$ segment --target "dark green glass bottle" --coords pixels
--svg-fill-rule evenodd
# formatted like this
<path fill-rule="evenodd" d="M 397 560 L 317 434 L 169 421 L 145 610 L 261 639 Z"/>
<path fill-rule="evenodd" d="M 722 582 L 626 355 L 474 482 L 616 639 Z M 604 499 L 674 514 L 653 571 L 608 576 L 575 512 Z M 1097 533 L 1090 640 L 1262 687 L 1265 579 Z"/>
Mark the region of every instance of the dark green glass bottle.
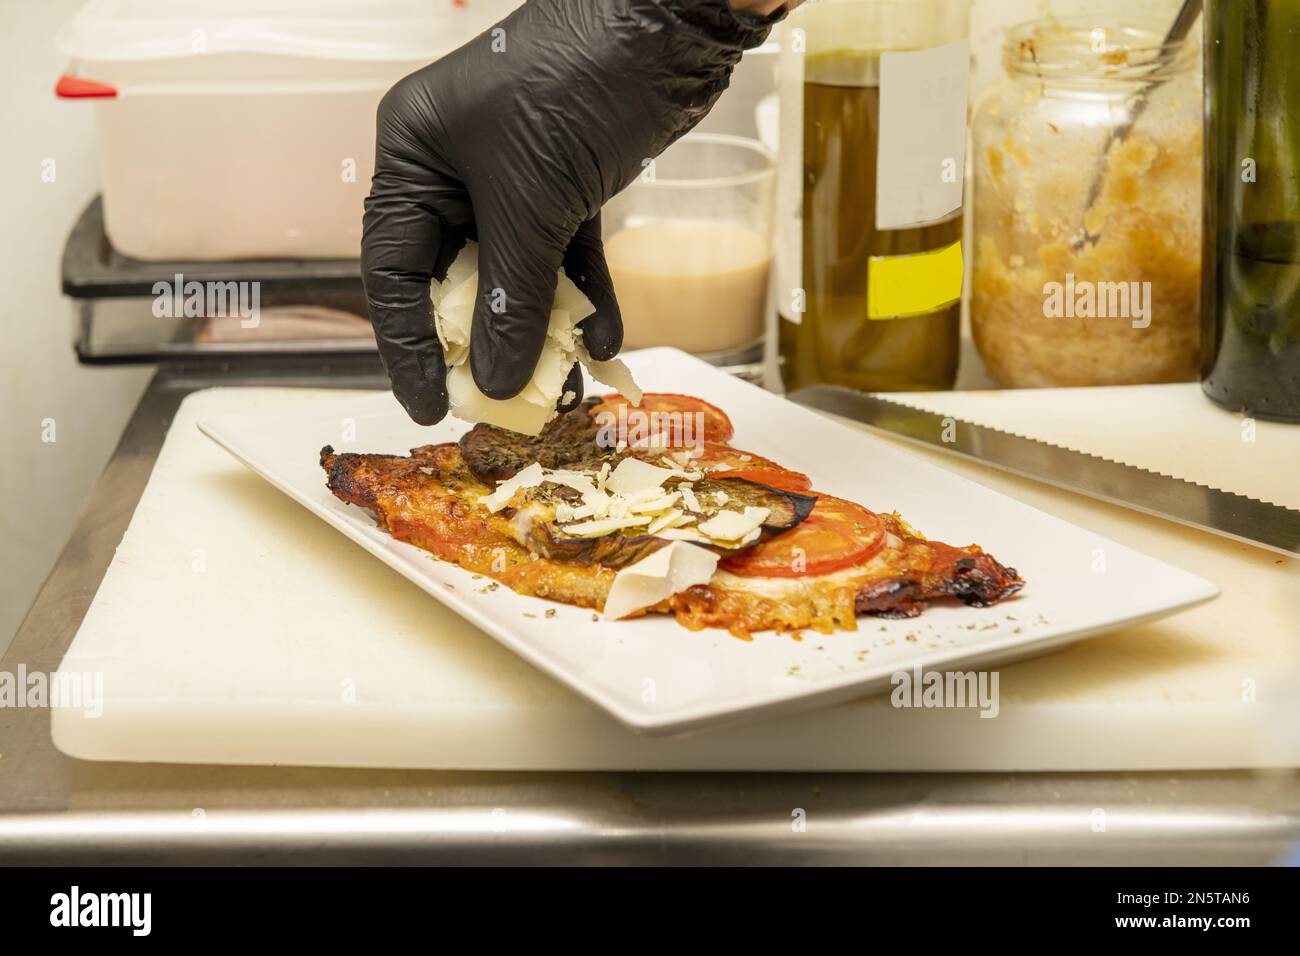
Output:
<path fill-rule="evenodd" d="M 1205 11 L 1205 82 L 1206 112 L 1204 265 L 1203 270 L 1203 389 L 1219 405 L 1265 419 L 1300 422 L 1300 0 L 1207 0 Z"/>

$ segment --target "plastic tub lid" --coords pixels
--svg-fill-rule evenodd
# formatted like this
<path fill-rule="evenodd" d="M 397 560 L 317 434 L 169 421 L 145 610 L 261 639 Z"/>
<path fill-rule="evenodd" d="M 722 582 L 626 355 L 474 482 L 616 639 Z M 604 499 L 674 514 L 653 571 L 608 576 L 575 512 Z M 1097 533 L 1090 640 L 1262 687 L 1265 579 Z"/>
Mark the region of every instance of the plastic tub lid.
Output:
<path fill-rule="evenodd" d="M 520 0 L 89 0 L 62 29 L 57 40 L 60 51 L 73 60 L 120 61 L 182 58 L 215 53 L 259 53 L 347 60 L 396 61 L 429 61 L 447 51 L 449 39 L 459 46 L 520 4 Z"/>

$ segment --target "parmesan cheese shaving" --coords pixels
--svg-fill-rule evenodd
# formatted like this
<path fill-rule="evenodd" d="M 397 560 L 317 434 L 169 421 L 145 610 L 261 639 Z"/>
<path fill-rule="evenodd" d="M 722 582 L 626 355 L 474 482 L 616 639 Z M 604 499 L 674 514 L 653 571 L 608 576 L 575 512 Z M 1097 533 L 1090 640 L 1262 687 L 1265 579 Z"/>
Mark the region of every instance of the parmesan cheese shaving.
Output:
<path fill-rule="evenodd" d="M 660 496 L 643 501 L 633 502 L 629 508 L 630 513 L 659 513 L 671 508 L 681 497 L 679 493 L 674 493 Z"/>
<path fill-rule="evenodd" d="M 560 533 L 576 537 L 598 537 L 629 529 L 673 540 L 731 547 L 750 545 L 760 537 L 762 525 L 771 513 L 767 508 L 747 506 L 741 511 L 724 509 L 700 521 L 702 506 L 690 485 L 681 482 L 671 489 L 664 489 L 663 482 L 679 473 L 629 457 L 610 471 L 606 462 L 599 473 L 566 469 L 546 470 L 537 462 L 498 484 L 496 489 L 479 500 L 493 514 L 509 506 L 518 492 L 548 483 L 573 489 L 583 497 L 580 508 L 567 501 L 555 502 L 555 517 Z M 720 490 L 711 496 L 721 505 L 731 499 Z"/>
<path fill-rule="evenodd" d="M 633 406 L 639 406 L 643 396 L 642 390 L 634 381 L 630 370 L 622 360 L 617 359 L 601 362 L 593 360 L 587 352 L 585 346 L 579 345 L 578 355 L 594 380 L 614 389 L 628 399 Z"/>
<path fill-rule="evenodd" d="M 759 507 L 746 507 L 743 513 L 724 509 L 697 526 L 700 532 L 718 541 L 749 541 L 757 538 L 757 532 L 770 514 L 770 509 Z"/>
<path fill-rule="evenodd" d="M 607 489 L 617 494 L 630 495 L 646 490 L 659 489 L 666 480 L 674 476 L 674 471 L 649 464 L 637 458 L 626 458 L 619 462 L 605 482 Z"/>
<path fill-rule="evenodd" d="M 545 471 L 539 463 L 533 463 L 510 478 L 499 482 L 497 488 L 491 493 L 480 498 L 479 502 L 491 512 L 495 513 L 506 507 L 518 490 L 540 486 L 545 479 Z"/>
<path fill-rule="evenodd" d="M 561 528 L 566 534 L 581 537 L 599 537 L 617 531 L 632 527 L 636 527 L 650 524 L 653 519 L 651 515 L 633 515 L 627 517 L 596 519 L 565 526 Z"/>
<path fill-rule="evenodd" d="M 669 510 L 658 517 L 647 527 L 647 534 L 654 535 L 660 531 L 665 529 L 672 528 L 678 520 L 685 515 L 680 509 L 674 509 Z"/>
<path fill-rule="evenodd" d="M 697 542 L 706 544 L 711 543 L 708 539 L 692 528 L 676 527 L 661 530 L 657 533 L 657 537 L 663 538 L 669 540 L 692 542 Z"/>
<path fill-rule="evenodd" d="M 638 610 L 653 606 L 673 595 L 694 586 L 708 583 L 713 577 L 719 559 L 718 555 L 689 543 L 675 541 L 619 571 L 612 584 L 603 609 L 606 617 L 612 619 L 622 618 Z"/>

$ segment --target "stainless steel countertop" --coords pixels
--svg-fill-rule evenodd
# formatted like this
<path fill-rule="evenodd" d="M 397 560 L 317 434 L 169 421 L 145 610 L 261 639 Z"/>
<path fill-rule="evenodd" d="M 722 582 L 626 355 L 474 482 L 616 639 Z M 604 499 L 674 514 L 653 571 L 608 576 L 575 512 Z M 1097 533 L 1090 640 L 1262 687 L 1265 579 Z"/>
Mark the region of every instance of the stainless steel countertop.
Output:
<path fill-rule="evenodd" d="M 53 748 L 44 710 L 0 709 L 0 862 L 479 863 L 748 863 L 1244 865 L 1277 863 L 1300 838 L 1300 772 L 1058 774 L 851 774 L 515 773 L 395 771 L 93 763 L 67 758 Z M 74 532 L 0 666 L 2 671 L 54 671 L 78 627 L 148 480 L 164 435 L 181 400 L 192 391 L 218 384 L 384 387 L 372 360 L 319 359 L 273 364 L 171 366 L 158 373 L 140 403 Z M 798 809 L 806 814 L 802 832 L 791 824 Z"/>

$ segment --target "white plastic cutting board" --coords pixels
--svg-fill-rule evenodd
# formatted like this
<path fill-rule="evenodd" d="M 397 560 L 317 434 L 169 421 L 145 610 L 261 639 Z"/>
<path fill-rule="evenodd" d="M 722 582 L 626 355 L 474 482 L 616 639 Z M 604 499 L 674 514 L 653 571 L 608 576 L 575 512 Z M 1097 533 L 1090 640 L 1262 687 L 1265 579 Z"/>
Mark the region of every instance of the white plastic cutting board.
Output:
<path fill-rule="evenodd" d="M 1001 668 L 999 717 L 983 720 L 972 710 L 901 710 L 879 698 L 672 739 L 639 738 L 503 648 L 240 465 L 195 429 L 196 420 L 234 412 L 338 400 L 339 392 L 212 390 L 190 397 L 178 413 L 134 522 L 62 668 L 106 673 L 106 716 L 94 720 L 74 711 L 54 712 L 54 741 L 68 754 L 93 759 L 495 769 L 1077 769 L 1260 766 L 1300 764 L 1292 633 L 1298 609 L 1295 572 L 1272 555 L 970 466 L 956 470 L 1222 584 L 1220 600 L 1164 621 L 1082 643 L 1047 657 Z M 825 639 L 809 634 L 809 652 Z M 155 688 L 147 700 L 131 688 Z"/>

